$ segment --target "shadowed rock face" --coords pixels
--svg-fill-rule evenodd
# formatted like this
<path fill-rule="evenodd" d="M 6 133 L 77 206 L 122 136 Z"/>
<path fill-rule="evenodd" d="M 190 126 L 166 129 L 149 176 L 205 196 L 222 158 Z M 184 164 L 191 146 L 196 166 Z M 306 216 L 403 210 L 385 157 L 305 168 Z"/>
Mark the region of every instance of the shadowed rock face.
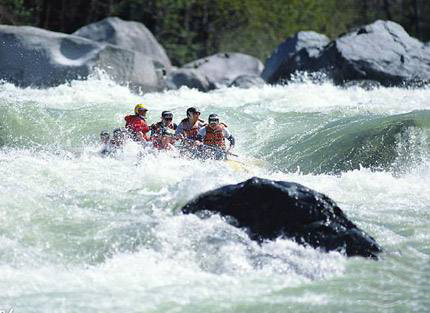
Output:
<path fill-rule="evenodd" d="M 251 238 L 260 241 L 266 239 L 274 239 L 280 236 L 292 239 L 299 243 L 309 245 L 315 248 L 320 248 L 326 251 L 342 251 L 348 256 L 359 256 L 377 258 L 377 254 L 383 250 L 373 238 L 361 230 L 349 220 L 335 202 L 326 196 L 299 184 L 289 182 L 268 180 L 255 177 L 236 185 L 229 185 L 204 193 L 181 208 L 183 213 L 196 213 L 200 211 L 208 211 L 232 217 L 236 220 L 237 226 L 247 228 Z"/>
<path fill-rule="evenodd" d="M 160 79 L 152 59 L 138 52 L 124 49 L 113 45 L 89 40 L 81 37 L 48 31 L 33 27 L 0 25 L 0 78 L 20 86 L 28 86 L 47 87 L 59 85 L 74 79 L 84 79 L 97 68 L 103 70 L 118 83 L 123 83 L 149 91 L 161 90 Z"/>
<path fill-rule="evenodd" d="M 320 69 L 316 67 L 316 62 L 323 48 L 329 43 L 329 39 L 324 35 L 311 31 L 302 31 L 297 33 L 292 37 L 288 38 L 276 48 L 276 49 L 266 61 L 264 69 L 261 75 L 262 78 L 269 83 L 275 83 L 289 78 L 297 71 L 314 71 Z"/>

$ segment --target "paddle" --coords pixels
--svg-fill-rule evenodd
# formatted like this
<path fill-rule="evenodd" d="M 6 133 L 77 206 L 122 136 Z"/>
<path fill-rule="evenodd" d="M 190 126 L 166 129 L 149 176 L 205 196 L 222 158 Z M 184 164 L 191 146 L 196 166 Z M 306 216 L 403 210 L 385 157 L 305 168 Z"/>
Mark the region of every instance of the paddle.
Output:
<path fill-rule="evenodd" d="M 224 153 L 228 155 L 233 155 L 231 156 L 240 157 L 236 154 L 232 153 L 228 151 L 223 150 L 223 149 L 212 146 L 206 145 L 207 144 L 202 144 L 203 147 L 209 149 L 220 152 Z"/>

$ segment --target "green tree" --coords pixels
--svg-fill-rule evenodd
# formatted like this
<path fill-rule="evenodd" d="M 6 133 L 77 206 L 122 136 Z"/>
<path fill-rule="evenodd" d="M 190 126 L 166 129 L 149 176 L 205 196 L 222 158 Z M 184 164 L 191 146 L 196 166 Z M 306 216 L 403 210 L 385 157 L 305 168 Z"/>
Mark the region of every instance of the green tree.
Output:
<path fill-rule="evenodd" d="M 0 23 L 20 25 L 32 25 L 52 30 L 70 33 L 85 25 L 113 15 L 145 24 L 165 48 L 174 65 L 179 65 L 221 51 L 235 51 L 253 55 L 264 61 L 277 45 L 296 32 L 302 30 L 313 30 L 334 38 L 354 26 L 370 23 L 377 19 L 389 19 L 399 23 L 413 36 L 425 41 L 430 40 L 430 1 L 426 0 L 249 0 L 99 0 L 2 0 L 0 4 Z"/>

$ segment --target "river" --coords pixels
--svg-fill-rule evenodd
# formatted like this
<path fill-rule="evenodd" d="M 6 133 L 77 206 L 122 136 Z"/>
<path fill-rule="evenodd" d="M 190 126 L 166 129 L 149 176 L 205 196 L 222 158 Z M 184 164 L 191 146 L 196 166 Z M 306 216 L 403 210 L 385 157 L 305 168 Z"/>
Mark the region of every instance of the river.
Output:
<path fill-rule="evenodd" d="M 356 87 L 342 88 L 328 82 L 314 83 L 306 80 L 283 86 L 269 86 L 249 89 L 225 88 L 206 93 L 188 89 L 139 95 L 106 79 L 93 78 L 47 89 L 19 88 L 7 83 L 0 83 L 0 310 L 14 308 L 14 312 L 259 312 L 430 312 L 430 88 L 378 88 L 367 90 Z M 253 176 L 297 182 L 327 195 L 336 201 L 350 219 L 377 240 L 385 250 L 379 261 L 346 257 L 336 252 L 326 253 L 283 239 L 258 244 L 250 240 L 244 231 L 231 226 L 218 216 L 201 219 L 192 215 L 182 215 L 179 210 L 186 202 L 202 192 L 227 184 L 240 182 Z M 235 171 L 222 162 L 179 159 L 170 154 L 150 155 L 137 160 L 135 146 L 129 145 L 121 155 L 105 158 L 98 156 L 100 131 L 123 126 L 124 115 L 131 114 L 135 104 L 143 102 L 148 106 L 150 123 L 158 121 L 162 110 L 171 110 L 177 123 L 184 117 L 188 106 L 199 106 L 205 119 L 211 113 L 218 113 L 237 139 L 237 146 L 234 152 L 251 165 L 248 171 Z"/>

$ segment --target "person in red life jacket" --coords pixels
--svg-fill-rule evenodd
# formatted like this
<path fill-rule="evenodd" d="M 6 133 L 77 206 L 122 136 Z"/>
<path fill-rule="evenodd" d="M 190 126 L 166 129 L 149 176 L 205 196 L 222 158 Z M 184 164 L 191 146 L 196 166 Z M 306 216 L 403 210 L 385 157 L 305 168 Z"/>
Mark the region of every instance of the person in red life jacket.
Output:
<path fill-rule="evenodd" d="M 172 146 L 175 140 L 174 135 L 175 137 L 175 130 L 177 129 L 177 125 L 173 121 L 173 116 L 172 112 L 168 111 L 163 111 L 161 115 L 161 121 L 157 123 L 151 125 L 150 130 L 151 128 L 151 139 L 155 148 L 160 149 L 171 149 Z"/>
<path fill-rule="evenodd" d="M 143 104 L 137 104 L 134 109 L 135 115 L 127 115 L 125 118 L 126 124 L 125 126 L 131 138 L 135 141 L 147 141 L 150 139 L 149 134 L 150 129 L 146 121 L 146 114 L 148 110 Z"/>
<path fill-rule="evenodd" d="M 203 148 L 202 150 L 207 157 L 217 159 L 225 159 L 226 153 L 234 147 L 235 143 L 235 139 L 229 131 L 226 124 L 220 122 L 219 118 L 217 114 L 210 114 L 208 118 L 208 125 L 200 129 L 197 136 L 197 140 Z M 230 142 L 230 146 L 228 150 L 226 149 L 225 138 Z"/>
<path fill-rule="evenodd" d="M 196 140 L 199 129 L 205 126 L 204 121 L 199 119 L 200 115 L 200 111 L 195 107 L 191 107 L 186 110 L 187 118 L 183 119 L 177 127 L 175 134 L 176 136 L 190 140 Z"/>

